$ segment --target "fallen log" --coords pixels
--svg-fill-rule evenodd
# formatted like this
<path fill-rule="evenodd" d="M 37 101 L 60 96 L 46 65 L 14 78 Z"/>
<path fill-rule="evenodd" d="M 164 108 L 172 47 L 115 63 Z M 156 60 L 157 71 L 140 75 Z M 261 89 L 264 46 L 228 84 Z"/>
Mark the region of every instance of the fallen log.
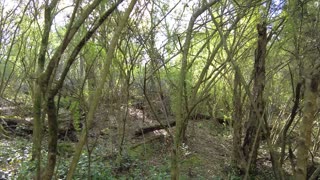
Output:
<path fill-rule="evenodd" d="M 0 123 L 10 127 L 13 126 L 15 126 L 19 124 L 28 126 L 32 126 L 33 125 L 32 121 L 27 121 L 26 119 L 14 117 L 10 118 L 12 117 L 1 117 L 0 119 L 3 121 Z"/>
<path fill-rule="evenodd" d="M 28 121 L 22 118 L 16 117 L 1 117 L 1 121 L 0 123 L 7 132 L 10 132 L 16 135 L 23 136 L 27 134 L 32 134 L 32 130 L 33 124 L 31 121 Z"/>
<path fill-rule="evenodd" d="M 141 135 L 149 133 L 155 131 L 155 130 L 159 130 L 175 126 L 177 124 L 175 123 L 177 122 L 174 121 L 170 122 L 166 124 L 160 125 L 161 124 L 152 126 L 142 128 L 136 131 L 135 132 L 135 136 L 141 136 Z"/>
<path fill-rule="evenodd" d="M 213 118 L 209 115 L 198 113 L 196 114 L 195 114 L 191 116 L 190 115 L 190 119 L 195 120 L 209 120 Z"/>
<path fill-rule="evenodd" d="M 136 137 L 141 136 L 141 135 L 149 133 L 154 131 L 157 130 L 166 129 L 164 128 L 172 127 L 176 125 L 176 122 L 174 121 L 172 121 L 168 123 L 170 124 L 157 125 L 141 128 L 140 129 L 135 131 L 135 133 L 134 133 Z M 200 114 L 201 113 L 188 117 L 192 120 L 209 120 L 213 119 L 214 120 L 218 123 L 227 126 L 229 126 L 229 121 L 224 119 L 225 118 L 214 118 L 208 115 Z"/>
<path fill-rule="evenodd" d="M 1 117 L 0 119 L 0 123 L 3 127 L 9 134 L 20 136 L 24 136 L 31 135 L 33 132 L 33 122 L 22 118 L 17 118 Z M 79 141 L 78 140 L 76 133 L 76 131 L 73 126 L 72 123 L 71 125 L 65 126 L 60 126 L 58 130 L 58 138 L 62 140 L 69 140 L 75 142 Z M 46 132 L 46 128 L 44 131 Z"/>

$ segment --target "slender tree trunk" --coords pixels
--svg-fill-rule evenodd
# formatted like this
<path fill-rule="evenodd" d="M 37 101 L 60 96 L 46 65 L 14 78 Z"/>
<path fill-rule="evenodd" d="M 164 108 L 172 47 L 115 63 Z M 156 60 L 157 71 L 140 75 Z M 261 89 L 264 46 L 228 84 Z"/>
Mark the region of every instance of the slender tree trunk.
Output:
<path fill-rule="evenodd" d="M 289 121 L 287 121 L 283 129 L 282 135 L 281 138 L 281 148 L 280 161 L 280 165 L 282 166 L 284 162 L 285 156 L 286 147 L 287 141 L 287 133 L 293 122 L 296 115 L 297 115 L 299 107 L 300 99 L 301 92 L 302 82 L 300 82 L 296 85 L 294 105 L 292 108 Z"/>
<path fill-rule="evenodd" d="M 307 174 L 308 156 L 311 145 L 312 126 L 315 119 L 315 116 L 317 112 L 318 108 L 317 104 L 318 94 L 319 79 L 320 77 L 318 73 L 314 75 L 311 75 L 311 78 L 307 79 L 306 78 L 305 85 L 304 104 L 303 111 L 303 117 L 299 131 L 300 131 L 300 137 L 298 141 L 297 154 L 297 163 L 296 170 L 295 179 L 300 180 L 306 180 L 307 178 Z"/>
<path fill-rule="evenodd" d="M 243 159 L 243 155 L 241 150 L 241 146 L 242 126 L 242 113 L 241 94 L 241 85 L 240 81 L 239 72 L 235 71 L 234 81 L 233 100 L 234 111 L 233 114 L 233 147 L 232 162 L 232 166 L 237 169 L 240 170 L 244 170 L 245 168 L 243 162 L 242 164 Z"/>
<path fill-rule="evenodd" d="M 180 165 L 179 161 L 180 161 L 181 152 L 180 147 L 181 149 L 182 140 L 181 135 L 182 137 L 182 130 L 181 123 L 176 123 L 176 131 L 174 139 L 174 147 L 172 151 L 171 166 L 171 179 L 174 180 L 178 180 L 180 177 Z"/>
<path fill-rule="evenodd" d="M 43 122 L 42 124 L 42 110 L 41 103 L 42 105 L 41 91 L 37 83 L 36 82 L 34 87 L 33 113 L 33 138 L 32 155 L 32 159 L 35 160 L 36 164 L 36 179 L 40 180 L 41 168 L 41 144 L 42 138 L 41 138 Z"/>
<path fill-rule="evenodd" d="M 48 160 L 44 175 L 43 175 L 42 179 L 47 180 L 51 180 L 53 176 L 56 162 L 57 150 L 58 130 L 57 113 L 54 101 L 54 96 L 50 96 L 47 101 L 47 105 L 48 125 L 49 132 L 48 143 Z"/>
<path fill-rule="evenodd" d="M 264 116 L 265 102 L 263 96 L 266 78 L 265 75 L 265 63 L 266 53 L 267 37 L 266 24 L 262 23 L 257 25 L 258 37 L 258 43 L 257 48 L 255 53 L 254 72 L 254 78 L 253 91 L 252 95 L 253 103 L 252 107 L 250 111 L 249 119 L 244 140 L 243 147 L 244 158 L 248 164 L 247 165 L 251 170 L 255 167 L 260 140 L 260 128 L 264 122 L 265 114 Z M 256 109 L 253 108 L 255 105 Z M 258 118 L 261 117 L 261 119 Z"/>
<path fill-rule="evenodd" d="M 129 107 L 130 89 L 130 73 L 128 70 L 128 72 L 125 76 L 125 81 L 123 84 L 123 93 L 125 105 L 125 112 L 122 118 L 121 119 L 121 126 L 119 129 L 121 130 L 120 134 L 119 155 L 121 159 L 123 155 L 124 144 L 125 145 L 126 130 L 127 123 L 128 117 Z"/>
<path fill-rule="evenodd" d="M 50 4 L 47 0 L 46 2 L 44 16 L 44 30 L 42 36 L 41 42 L 41 46 L 39 52 L 39 56 L 38 58 L 36 74 L 38 78 L 34 83 L 33 93 L 34 97 L 34 101 L 33 114 L 34 112 L 33 140 L 32 155 L 33 159 L 36 159 L 36 179 L 40 180 L 41 160 L 41 140 L 43 121 L 42 123 L 43 111 L 42 113 L 43 95 L 45 94 L 46 88 L 41 84 L 39 79 L 41 74 L 44 70 L 45 62 L 46 58 L 46 54 L 49 42 L 50 29 L 52 24 L 52 11 L 58 3 L 58 0 L 54 0 Z"/>
<path fill-rule="evenodd" d="M 107 61 L 104 65 L 101 76 L 101 78 L 97 83 L 97 87 L 95 90 L 93 98 L 91 102 L 89 102 L 90 104 L 89 110 L 87 118 L 87 125 L 88 127 L 83 129 L 81 136 L 71 163 L 69 169 L 66 180 L 71 180 L 76 168 L 76 167 L 81 155 L 82 149 L 87 140 L 87 133 L 86 129 L 90 129 L 92 123 L 94 118 L 94 114 L 98 106 L 98 104 L 102 94 L 102 90 L 104 86 L 107 79 L 107 76 L 109 72 L 112 61 L 114 57 L 114 53 L 119 39 L 122 31 L 126 24 L 128 20 L 130 14 L 137 1 L 138 0 L 132 0 L 129 6 L 123 15 L 120 19 L 119 24 L 114 33 L 107 52 Z"/>
<path fill-rule="evenodd" d="M 94 69 L 98 67 L 95 64 L 95 62 L 89 62 L 89 60 L 87 60 L 87 71 L 86 69 L 87 76 L 86 74 L 87 78 L 87 86 L 89 93 L 88 105 L 93 99 L 94 91 L 96 87 L 97 83 L 96 84 L 97 80 L 96 74 L 94 70 Z"/>
<path fill-rule="evenodd" d="M 190 46 L 192 38 L 192 33 L 195 21 L 198 17 L 214 4 L 218 1 L 212 0 L 201 7 L 194 12 L 191 17 L 188 24 L 186 39 L 183 46 L 180 75 L 178 85 L 177 105 L 176 120 L 176 125 L 174 141 L 174 147 L 172 152 L 171 171 L 171 179 L 176 180 L 180 179 L 180 172 L 179 163 L 181 156 L 181 149 L 183 138 L 185 137 L 188 121 L 187 115 L 188 108 L 186 83 L 187 69 L 187 64 Z"/>

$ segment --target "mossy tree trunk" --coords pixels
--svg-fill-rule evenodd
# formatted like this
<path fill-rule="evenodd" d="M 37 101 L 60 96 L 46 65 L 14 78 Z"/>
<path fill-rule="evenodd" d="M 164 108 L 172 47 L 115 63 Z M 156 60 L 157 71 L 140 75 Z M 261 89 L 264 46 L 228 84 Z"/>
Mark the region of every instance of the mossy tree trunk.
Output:
<path fill-rule="evenodd" d="M 45 12 L 45 24 L 38 62 L 37 77 L 34 88 L 35 93 L 34 94 L 35 99 L 34 102 L 34 145 L 34 150 L 37 161 L 37 174 L 36 179 L 52 179 L 54 172 L 56 162 L 57 148 L 57 129 L 58 125 L 55 102 L 55 98 L 61 88 L 68 73 L 77 56 L 83 47 L 101 25 L 110 15 L 123 0 L 120 0 L 116 3 L 100 17 L 97 22 L 84 36 L 72 50 L 70 55 L 66 60 L 65 65 L 59 78 L 55 79 L 55 70 L 59 64 L 62 56 L 81 26 L 83 24 L 90 14 L 101 2 L 100 0 L 95 0 L 90 5 L 89 3 L 78 17 L 76 13 L 80 5 L 80 1 L 76 1 L 76 3 L 65 34 L 61 43 L 55 51 L 45 70 L 44 68 L 49 40 L 49 36 L 53 17 L 53 11 L 56 7 L 58 1 L 52 1 L 50 4 L 46 1 Z M 48 145 L 48 156 L 47 165 L 44 172 L 40 178 L 41 142 L 41 125 L 42 127 L 41 119 L 44 117 L 42 105 L 45 105 L 45 110 L 48 116 L 49 140 Z"/>
<path fill-rule="evenodd" d="M 302 86 L 301 91 L 301 95 L 303 95 L 302 108 L 302 120 L 298 129 L 299 133 L 299 137 L 297 141 L 297 160 L 296 165 L 293 170 L 294 172 L 294 179 L 304 180 L 308 178 L 307 175 L 308 174 L 307 169 L 309 161 L 309 152 L 313 152 L 310 148 L 312 147 L 312 129 L 315 121 L 316 121 L 319 108 L 319 80 L 320 76 L 319 47 L 319 27 L 319 21 L 313 20 L 319 18 L 319 6 L 311 6 L 307 3 L 296 0 L 289 0 L 288 2 L 289 26 L 293 28 L 291 32 L 292 38 L 292 44 L 294 48 L 293 54 L 294 60 L 298 62 L 299 77 L 304 84 L 298 86 Z"/>
<path fill-rule="evenodd" d="M 240 170 L 244 169 L 242 161 L 243 161 L 243 155 L 241 150 L 241 146 L 242 126 L 242 116 L 241 89 L 240 76 L 238 71 L 235 71 L 234 80 L 233 99 L 233 105 L 234 109 L 233 116 L 233 143 L 232 164 L 233 168 Z"/>
<path fill-rule="evenodd" d="M 318 103 L 317 105 L 318 96 L 319 80 L 320 76 L 319 71 L 315 73 L 310 75 L 305 81 L 305 90 L 304 99 L 303 114 L 303 118 L 299 129 L 299 133 L 300 135 L 298 140 L 297 155 L 297 164 L 295 174 L 295 179 L 300 180 L 305 180 L 307 179 L 307 175 L 308 155 L 310 150 L 311 144 L 312 127 L 315 120 L 318 109 Z"/>
<path fill-rule="evenodd" d="M 43 113 L 44 109 L 42 107 L 43 103 L 43 99 L 45 88 L 45 86 L 41 83 L 39 79 L 41 74 L 44 70 L 45 63 L 47 50 L 49 42 L 49 36 L 53 18 L 52 16 L 53 12 L 52 12 L 59 0 L 55 0 L 50 3 L 50 5 L 48 1 L 45 2 L 44 22 L 44 30 L 42 36 L 41 45 L 38 58 L 37 65 L 36 75 L 38 79 L 35 81 L 33 91 L 34 98 L 33 103 L 33 113 L 34 121 L 33 119 L 34 124 L 33 129 L 33 136 L 32 159 L 36 160 L 36 179 L 40 179 L 41 171 L 41 140 L 43 124 L 42 120 L 43 118 Z"/>
<path fill-rule="evenodd" d="M 49 134 L 48 141 L 48 158 L 47 163 L 42 179 L 47 180 L 53 179 L 52 178 L 54 174 L 54 171 L 56 163 L 57 148 L 58 132 L 57 112 L 56 110 L 54 98 L 56 96 L 50 96 L 47 101 L 47 105 L 48 125 Z"/>

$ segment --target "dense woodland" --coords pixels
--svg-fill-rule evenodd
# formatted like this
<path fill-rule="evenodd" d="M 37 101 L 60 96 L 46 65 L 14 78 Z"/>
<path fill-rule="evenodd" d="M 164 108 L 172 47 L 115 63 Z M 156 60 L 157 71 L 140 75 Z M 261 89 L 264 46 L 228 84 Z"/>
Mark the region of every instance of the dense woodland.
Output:
<path fill-rule="evenodd" d="M 314 180 L 320 178 L 320 121 L 319 117 L 320 103 L 320 0 L 314 0 L 111 0 L 0 0 L 0 179 L 35 179 L 39 180 L 60 179 L 230 179 L 278 179 Z"/>

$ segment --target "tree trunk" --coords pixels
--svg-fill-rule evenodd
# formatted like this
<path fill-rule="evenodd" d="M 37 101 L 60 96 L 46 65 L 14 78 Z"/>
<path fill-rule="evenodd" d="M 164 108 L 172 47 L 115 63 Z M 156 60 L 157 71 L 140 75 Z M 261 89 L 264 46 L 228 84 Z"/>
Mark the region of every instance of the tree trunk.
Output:
<path fill-rule="evenodd" d="M 81 137 L 78 144 L 77 145 L 76 150 L 71 163 L 69 169 L 66 180 L 67 179 L 68 180 L 72 179 L 73 174 L 75 171 L 76 167 L 81 155 L 82 149 L 87 140 L 87 136 L 88 132 L 87 133 L 86 129 L 90 129 L 91 125 L 93 122 L 94 118 L 94 114 L 97 108 L 100 101 L 102 95 L 102 91 L 106 81 L 107 81 L 107 76 L 109 72 L 112 61 L 114 57 L 114 53 L 116 49 L 118 41 L 121 36 L 121 33 L 126 24 L 131 13 L 137 1 L 138 0 L 132 0 L 129 6 L 122 16 L 119 21 L 119 25 L 117 27 L 114 33 L 109 46 L 106 57 L 107 61 L 104 65 L 103 70 L 102 68 L 101 78 L 97 83 L 97 87 L 95 90 L 92 101 L 88 103 L 90 103 L 87 119 L 87 128 L 85 128 L 82 132 Z"/>
<path fill-rule="evenodd" d="M 53 0 L 50 4 L 46 3 L 45 7 L 44 18 L 44 28 L 41 41 L 41 47 L 40 47 L 36 73 L 37 77 L 36 81 L 34 83 L 33 94 L 34 102 L 33 112 L 34 110 L 34 121 L 33 136 L 33 140 L 32 155 L 33 159 L 36 159 L 36 179 L 40 180 L 41 158 L 41 140 L 42 128 L 43 124 L 42 119 L 44 117 L 42 111 L 43 95 L 46 89 L 40 81 L 41 74 L 44 70 L 45 63 L 47 50 L 49 43 L 50 30 L 52 25 L 52 11 L 58 3 L 58 0 Z"/>
<path fill-rule="evenodd" d="M 174 141 L 174 147 L 172 152 L 171 171 L 171 179 L 176 180 L 180 178 L 180 170 L 179 165 L 180 161 L 182 141 L 185 136 L 188 122 L 188 118 L 186 114 L 188 113 L 187 91 L 186 84 L 187 70 L 187 65 L 190 46 L 192 38 L 192 35 L 194 24 L 198 16 L 199 16 L 203 13 L 214 4 L 218 1 L 213 0 L 205 4 L 196 10 L 192 15 L 189 21 L 187 31 L 186 38 L 183 46 L 180 75 L 178 85 L 177 105 L 176 118 L 176 127 Z"/>
<path fill-rule="evenodd" d="M 254 80 L 252 98 L 253 100 L 250 111 L 249 118 L 243 145 L 243 149 L 244 157 L 247 163 L 247 167 L 248 167 L 252 170 L 256 163 L 257 155 L 258 150 L 260 142 L 260 128 L 264 122 L 265 115 L 264 114 L 265 104 L 263 96 L 265 84 L 265 63 L 266 53 L 267 37 L 266 24 L 262 23 L 257 25 L 258 37 L 258 43 L 257 48 L 255 52 L 254 73 Z"/>
<path fill-rule="evenodd" d="M 243 155 L 241 149 L 241 145 L 242 125 L 242 113 L 241 94 L 241 87 L 239 73 L 238 71 L 235 71 L 234 82 L 233 101 L 234 110 L 233 115 L 233 147 L 232 162 L 232 166 L 236 169 L 240 170 L 244 170 L 244 164 L 242 163 L 243 159 Z"/>
<path fill-rule="evenodd" d="M 40 180 L 41 162 L 41 144 L 42 138 L 41 138 L 43 122 L 42 124 L 42 109 L 41 105 L 42 105 L 41 91 L 37 83 L 36 82 L 34 87 L 33 113 L 33 136 L 32 155 L 32 159 L 36 161 L 36 179 Z"/>
<path fill-rule="evenodd" d="M 44 175 L 43 175 L 42 179 L 47 180 L 51 180 L 53 176 L 56 162 L 57 148 L 58 132 L 58 128 L 57 113 L 54 101 L 54 96 L 52 96 L 48 98 L 47 106 L 48 124 L 49 135 L 48 140 L 48 160 Z"/>
<path fill-rule="evenodd" d="M 298 141 L 297 154 L 297 163 L 296 170 L 295 179 L 299 180 L 303 180 L 307 179 L 307 169 L 309 149 L 311 145 L 312 126 L 315 119 L 315 116 L 317 112 L 318 87 L 319 85 L 319 74 L 315 74 L 317 75 L 311 75 L 311 79 L 306 79 L 305 84 L 304 106 L 303 109 L 303 117 L 299 131 L 300 131 L 300 137 Z"/>
<path fill-rule="evenodd" d="M 182 124 L 177 122 L 175 135 L 174 140 L 174 147 L 172 151 L 171 164 L 171 179 L 174 180 L 179 180 L 180 178 L 180 159 L 181 153 L 182 135 Z"/>
<path fill-rule="evenodd" d="M 300 99 L 301 92 L 302 82 L 299 82 L 296 86 L 294 105 L 292 108 L 289 121 L 287 121 L 283 129 L 283 131 L 281 135 L 281 147 L 280 162 L 281 167 L 284 163 L 285 155 L 287 140 L 287 133 L 293 122 L 298 112 L 299 107 Z"/>

